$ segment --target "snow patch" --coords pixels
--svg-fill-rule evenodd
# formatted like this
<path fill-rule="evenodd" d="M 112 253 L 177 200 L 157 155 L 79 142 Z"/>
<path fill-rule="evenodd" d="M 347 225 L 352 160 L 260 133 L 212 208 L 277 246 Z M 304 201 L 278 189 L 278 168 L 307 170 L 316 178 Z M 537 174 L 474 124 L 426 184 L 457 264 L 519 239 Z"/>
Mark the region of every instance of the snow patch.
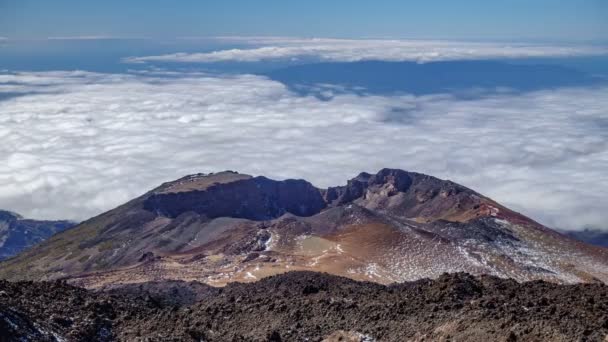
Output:
<path fill-rule="evenodd" d="M 366 266 L 365 271 L 364 271 L 366 276 L 371 279 L 376 278 L 382 278 L 382 277 L 379 273 L 380 267 L 378 264 L 374 263 L 371 263 Z"/>
<path fill-rule="evenodd" d="M 337 244 L 336 246 L 336 250 L 337 250 L 339 254 L 343 254 L 344 252 L 344 250 L 342 249 L 340 244 Z"/>
<path fill-rule="evenodd" d="M 265 251 L 271 251 L 274 246 L 274 236 L 273 232 L 269 230 L 270 235 L 269 239 L 265 242 L 264 247 L 265 245 Z"/>

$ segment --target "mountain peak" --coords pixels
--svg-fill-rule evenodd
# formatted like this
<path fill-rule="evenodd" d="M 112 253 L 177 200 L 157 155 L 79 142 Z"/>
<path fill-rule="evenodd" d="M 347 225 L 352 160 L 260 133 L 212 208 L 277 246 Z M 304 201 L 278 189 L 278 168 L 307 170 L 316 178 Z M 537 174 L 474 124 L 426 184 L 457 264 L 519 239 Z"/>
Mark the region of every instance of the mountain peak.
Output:
<path fill-rule="evenodd" d="M 226 171 L 217 173 L 189 175 L 172 182 L 166 183 L 152 192 L 144 202 L 144 208 L 161 215 L 173 218 L 187 212 L 196 212 L 209 218 L 222 217 L 244 218 L 254 220 L 265 220 L 277 218 L 287 213 L 299 216 L 312 216 L 325 209 L 351 203 L 356 203 L 366 208 L 424 222 L 429 222 L 439 219 L 459 222 L 485 216 L 496 216 L 500 209 L 473 191 L 455 183 L 422 174 L 396 169 L 385 168 L 374 174 L 363 172 L 348 181 L 346 185 L 321 189 L 317 188 L 307 181 L 290 179 L 279 181 L 260 176 L 255 177 L 232 171 Z"/>
<path fill-rule="evenodd" d="M 286 213 L 302 216 L 310 216 L 316 214 L 326 207 L 320 191 L 311 184 L 303 180 L 293 180 L 275 181 L 262 176 L 255 177 L 230 171 L 212 174 L 187 176 L 171 183 L 167 183 L 158 190 L 153 192 L 144 202 L 144 209 L 166 216 L 174 218 L 187 212 L 194 212 L 209 218 L 224 217 L 242 218 L 254 220 L 264 220 L 276 218 Z"/>
<path fill-rule="evenodd" d="M 162 185 L 153 192 L 158 193 L 173 193 L 193 191 L 201 191 L 207 189 L 208 187 L 220 184 L 226 184 L 237 181 L 252 178 L 252 176 L 238 173 L 238 172 L 228 170 L 223 172 L 205 174 L 201 173 L 186 176 L 174 181 L 168 182 Z"/>
<path fill-rule="evenodd" d="M 443 180 L 423 174 L 396 169 L 383 168 L 375 174 L 363 173 L 348 181 L 347 186 L 333 187 L 328 189 L 325 196 L 326 200 L 333 205 L 341 205 L 347 203 L 354 202 L 372 210 L 379 210 L 385 213 L 422 222 L 431 222 L 437 220 L 464 222 L 481 217 L 498 216 L 500 211 L 512 212 L 472 190 L 448 180 Z"/>
<path fill-rule="evenodd" d="M 576 242 L 533 221 L 462 185 L 423 174 L 396 169 L 383 169 L 374 174 L 362 172 L 342 186 L 321 189 L 304 180 L 274 180 L 261 176 L 251 176 L 231 171 L 191 175 L 166 183 L 136 199 L 85 222 L 0 265 L 0 276 L 12 279 L 45 279 L 66 278 L 71 282 L 88 287 L 98 287 L 113 283 L 134 283 L 152 280 L 196 280 L 215 286 L 235 281 L 252 281 L 267 276 L 293 270 L 321 271 L 357 279 L 386 283 L 437 277 L 445 272 L 466 272 L 474 274 L 487 274 L 524 280 L 540 279 L 569 283 L 575 282 L 608 281 L 608 251 Z"/>

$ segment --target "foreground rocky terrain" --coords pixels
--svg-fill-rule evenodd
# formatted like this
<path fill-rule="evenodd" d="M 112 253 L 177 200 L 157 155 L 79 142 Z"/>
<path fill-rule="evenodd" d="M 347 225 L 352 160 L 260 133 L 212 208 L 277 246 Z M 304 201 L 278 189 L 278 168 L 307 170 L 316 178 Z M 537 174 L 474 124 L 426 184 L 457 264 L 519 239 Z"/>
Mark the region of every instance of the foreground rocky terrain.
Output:
<path fill-rule="evenodd" d="M 545 227 L 472 190 L 452 182 L 417 173 L 391 169 L 384 169 L 375 174 L 362 173 L 342 186 L 320 189 L 303 180 L 278 181 L 231 172 L 192 175 L 163 185 L 115 209 L 86 221 L 74 228 L 58 234 L 34 248 L 0 264 L 0 278 L 15 280 L 43 280 L 66 279 L 69 283 L 91 288 L 169 280 L 196 281 L 216 286 L 222 286 L 233 281 L 248 282 L 293 270 L 318 271 L 385 284 L 437 277 L 443 273 L 466 272 L 472 274 L 486 274 L 523 281 L 541 279 L 561 283 L 608 282 L 608 249 L 587 245 Z"/>
<path fill-rule="evenodd" d="M 604 341 L 608 338 L 608 286 L 599 284 L 560 285 L 541 281 L 525 283 L 489 276 L 474 277 L 467 274 L 442 275 L 436 280 L 424 280 L 387 286 L 313 272 L 290 272 L 251 283 L 232 283 L 222 288 L 183 282 L 141 284 L 131 288 L 95 292 L 71 286 L 61 282 L 0 282 L 0 335 L 4 341 L 115 341 L 151 340 L 156 341 L 331 341 Z"/>
<path fill-rule="evenodd" d="M 66 221 L 52 221 L 25 219 L 18 214 L 0 209 L 0 260 L 11 257 L 26 249 L 31 247 L 47 239 L 51 236 L 59 232 L 63 231 L 76 225 L 76 222 Z"/>

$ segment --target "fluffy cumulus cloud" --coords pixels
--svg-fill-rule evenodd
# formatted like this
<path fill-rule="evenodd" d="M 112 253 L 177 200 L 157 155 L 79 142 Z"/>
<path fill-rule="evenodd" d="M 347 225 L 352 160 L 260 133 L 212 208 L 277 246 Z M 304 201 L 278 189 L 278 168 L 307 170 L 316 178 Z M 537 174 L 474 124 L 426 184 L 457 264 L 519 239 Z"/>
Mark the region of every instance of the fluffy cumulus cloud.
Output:
<path fill-rule="evenodd" d="M 603 226 L 608 220 L 608 88 L 576 88 L 541 91 L 518 95 L 502 94 L 466 100 L 447 95 L 415 96 L 361 96 L 340 93 L 326 100 L 293 94 L 281 84 L 259 76 L 245 75 L 222 77 L 199 74 L 100 74 L 84 72 L 44 72 L 0 74 L 0 106 L 0 208 L 11 209 L 32 217 L 83 219 L 102 212 L 143 193 L 162 182 L 192 173 L 230 169 L 277 178 L 305 178 L 319 186 L 340 185 L 361 171 L 375 171 L 383 167 L 393 167 L 422 172 L 459 182 L 554 227 L 580 228 L 586 225 Z"/>
<path fill-rule="evenodd" d="M 366 60 L 407 61 L 427 62 L 434 61 L 503 58 L 556 57 L 590 55 L 603 55 L 608 54 L 608 48 L 599 46 L 585 46 L 529 44 L 477 42 L 440 41 L 420 40 L 344 39 L 251 38 L 233 38 L 227 37 L 220 40 L 251 45 L 246 49 L 231 49 L 200 53 L 179 53 L 151 56 L 128 57 L 124 61 L 128 63 L 166 62 L 201 63 L 228 62 L 257 62 L 261 61 L 309 58 L 315 58 L 327 61 L 344 61 L 349 62 Z"/>

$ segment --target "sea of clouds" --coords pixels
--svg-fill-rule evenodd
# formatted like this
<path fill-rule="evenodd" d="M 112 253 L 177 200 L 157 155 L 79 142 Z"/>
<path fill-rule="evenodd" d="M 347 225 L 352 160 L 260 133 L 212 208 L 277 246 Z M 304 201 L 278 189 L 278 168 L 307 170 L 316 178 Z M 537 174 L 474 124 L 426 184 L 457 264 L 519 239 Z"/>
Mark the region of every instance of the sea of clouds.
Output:
<path fill-rule="evenodd" d="M 321 187 L 342 184 L 361 171 L 374 172 L 383 167 L 401 168 L 447 178 L 472 188 L 553 227 L 578 230 L 585 226 L 605 227 L 608 214 L 608 87 L 566 88 L 519 94 L 504 93 L 469 99 L 457 98 L 448 94 L 421 96 L 359 96 L 352 94 L 329 94 L 326 100 L 291 93 L 283 84 L 255 75 L 220 76 L 195 73 L 139 73 L 109 74 L 55 71 L 51 72 L 0 73 L 0 207 L 38 218 L 84 219 L 112 208 L 164 182 L 192 173 L 232 170 L 275 178 L 304 178 Z"/>

